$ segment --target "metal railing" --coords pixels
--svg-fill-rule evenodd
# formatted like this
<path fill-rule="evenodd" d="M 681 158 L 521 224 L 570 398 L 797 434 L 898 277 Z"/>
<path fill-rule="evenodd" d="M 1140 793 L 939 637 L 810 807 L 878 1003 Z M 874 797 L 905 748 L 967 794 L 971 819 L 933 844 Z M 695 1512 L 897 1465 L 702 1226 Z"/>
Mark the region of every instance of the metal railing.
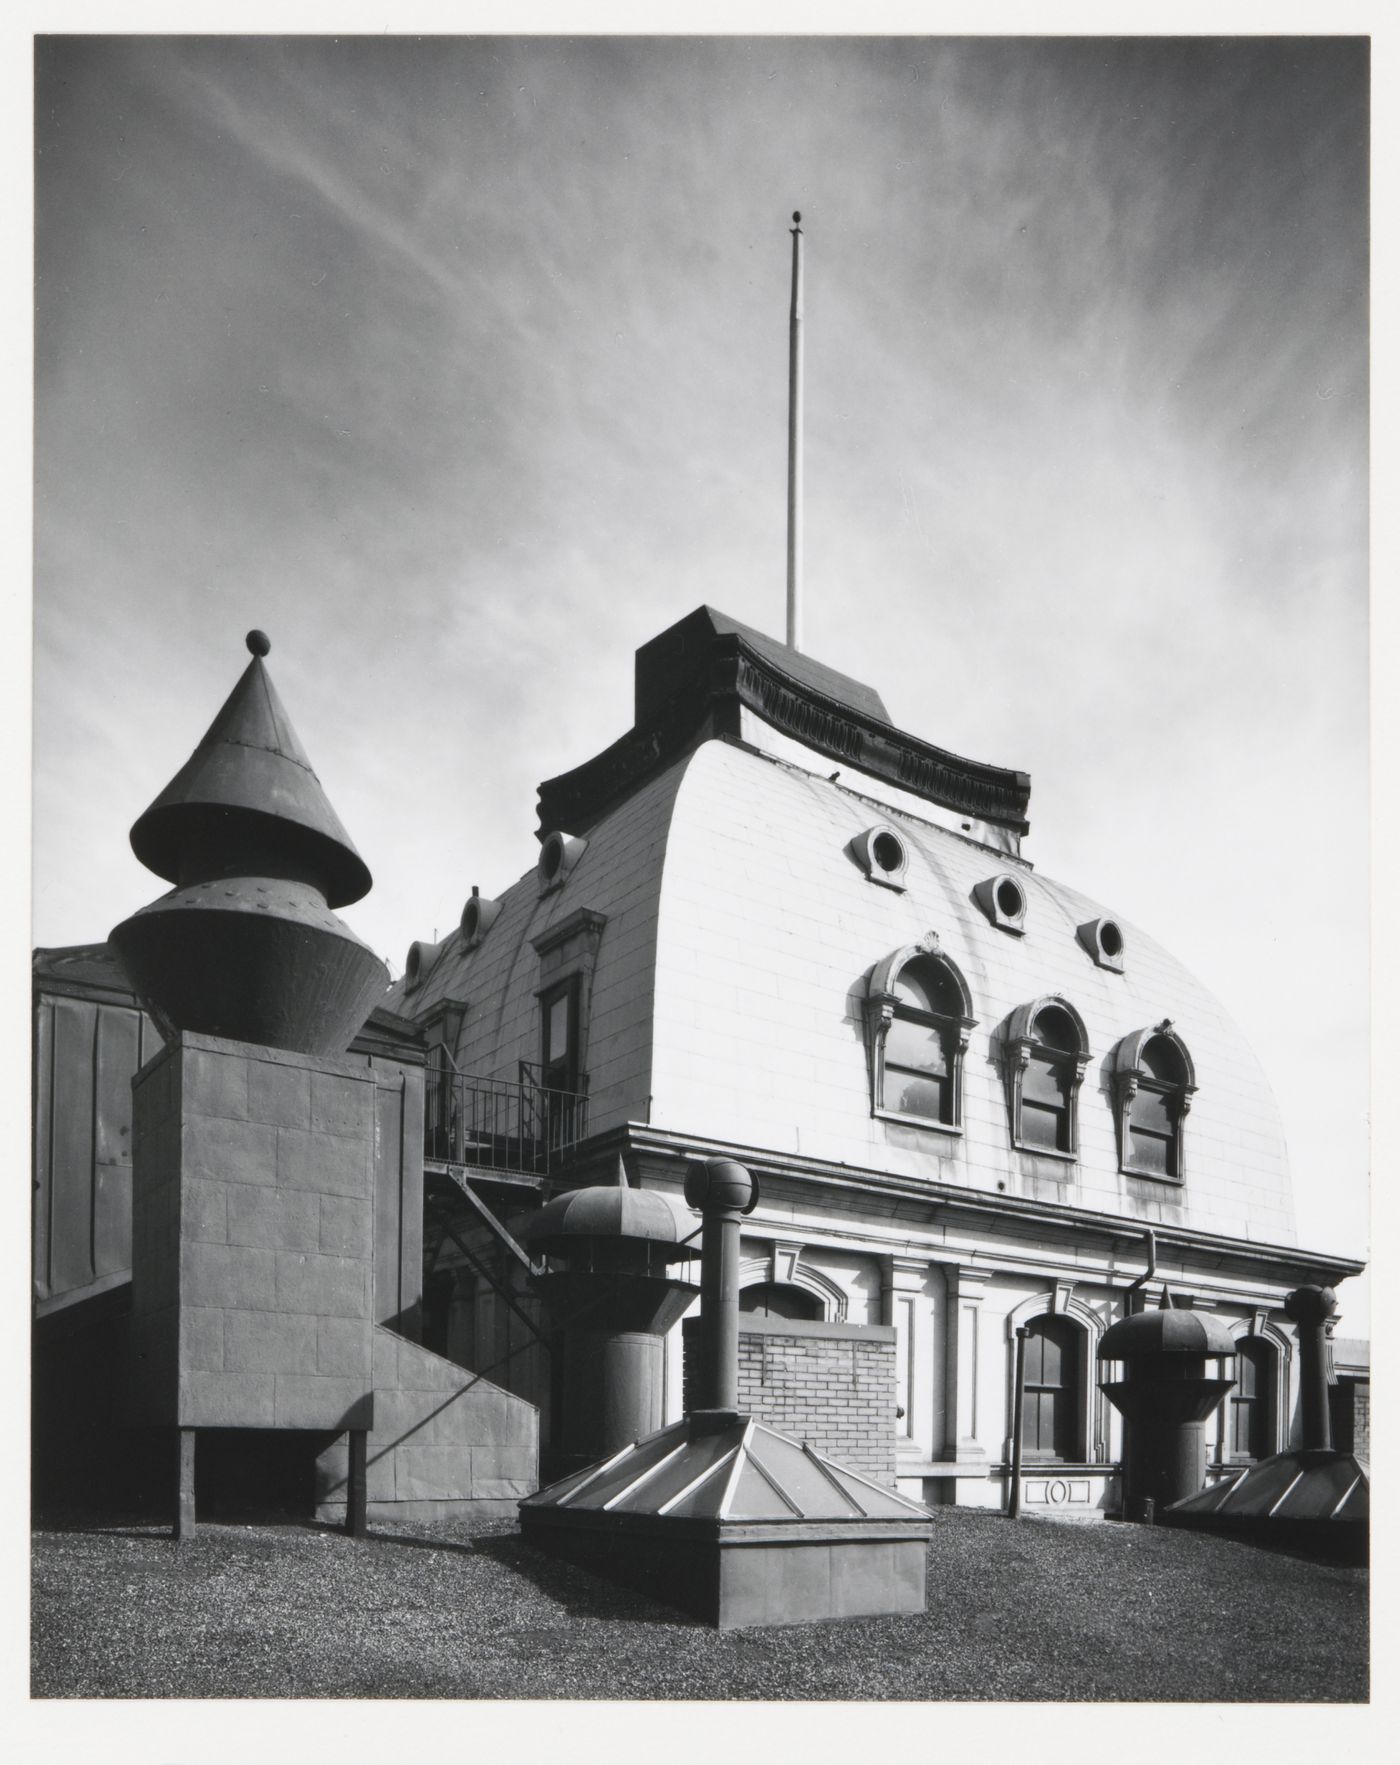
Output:
<path fill-rule="evenodd" d="M 497 1171 L 546 1175 L 588 1134 L 588 1099 L 586 1094 L 552 1089 L 539 1084 L 522 1061 L 522 1077 L 517 1081 L 484 1078 L 432 1064 L 425 1071 L 425 1156 L 431 1160 Z"/>

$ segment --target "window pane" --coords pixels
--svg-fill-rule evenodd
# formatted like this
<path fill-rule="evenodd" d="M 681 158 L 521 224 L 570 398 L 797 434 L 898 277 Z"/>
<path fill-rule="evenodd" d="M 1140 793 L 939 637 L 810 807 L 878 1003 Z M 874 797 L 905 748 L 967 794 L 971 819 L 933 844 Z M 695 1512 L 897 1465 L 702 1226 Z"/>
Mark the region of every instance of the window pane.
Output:
<path fill-rule="evenodd" d="M 917 960 L 907 964 L 894 981 L 894 992 L 900 1000 L 916 1009 L 938 1015 L 961 1016 L 963 1009 L 961 994 L 951 975 L 941 964 Z"/>
<path fill-rule="evenodd" d="M 884 1107 L 903 1113 L 923 1116 L 936 1121 L 945 1121 L 945 1081 L 886 1070 L 886 1099 Z"/>
<path fill-rule="evenodd" d="M 1135 1131 L 1130 1132 L 1131 1160 L 1134 1165 L 1148 1171 L 1168 1175 L 1172 1174 L 1171 1142 L 1167 1139 Z"/>
<path fill-rule="evenodd" d="M 890 1026 L 886 1039 L 885 1056 L 887 1064 L 924 1071 L 941 1076 L 946 1075 L 947 1068 L 944 1038 L 941 1031 L 896 1017 Z"/>
<path fill-rule="evenodd" d="M 1165 1094 L 1140 1088 L 1131 1106 L 1131 1122 L 1134 1129 L 1143 1129 L 1160 1134 L 1168 1134 L 1173 1130 L 1171 1101 Z"/>
<path fill-rule="evenodd" d="M 1185 1072 L 1181 1058 L 1175 1046 L 1164 1037 L 1153 1037 L 1143 1047 L 1140 1056 L 1142 1070 L 1163 1082 L 1174 1086 L 1185 1082 Z"/>
<path fill-rule="evenodd" d="M 1044 1335 L 1042 1339 L 1043 1347 L 1043 1369 L 1040 1383 L 1059 1386 L 1062 1382 L 1062 1345 L 1054 1336 Z"/>
<path fill-rule="evenodd" d="M 1129 1138 L 1132 1145 L 1132 1162 L 1143 1170 L 1160 1170 L 1164 1178 L 1170 1176 L 1170 1142 L 1146 1133 L 1132 1133 Z"/>
<path fill-rule="evenodd" d="M 1022 1094 L 1024 1100 L 1060 1107 L 1067 1103 L 1069 1092 L 1069 1076 L 1066 1067 L 1033 1056 L 1023 1075 Z"/>
<path fill-rule="evenodd" d="M 1063 1112 L 1022 1101 L 1021 1144 L 1055 1150 L 1068 1150 L 1067 1137 L 1067 1118 Z"/>
<path fill-rule="evenodd" d="M 1037 1015 L 1034 1025 L 1034 1035 L 1049 1047 L 1059 1050 L 1077 1052 L 1079 1040 L 1073 1021 L 1065 1011 L 1053 1006 L 1044 1009 Z"/>
<path fill-rule="evenodd" d="M 548 1007 L 546 1058 L 548 1065 L 565 1060 L 569 1051 L 569 998 L 566 992 L 553 1000 Z"/>

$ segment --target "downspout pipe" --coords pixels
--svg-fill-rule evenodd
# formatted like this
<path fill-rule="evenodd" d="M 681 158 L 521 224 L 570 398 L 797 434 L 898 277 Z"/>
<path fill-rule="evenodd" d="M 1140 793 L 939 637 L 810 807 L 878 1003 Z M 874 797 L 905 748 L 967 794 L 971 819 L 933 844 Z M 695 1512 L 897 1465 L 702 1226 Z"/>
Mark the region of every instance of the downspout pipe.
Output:
<path fill-rule="evenodd" d="M 1135 1309 L 1132 1296 L 1148 1282 L 1155 1278 L 1157 1266 L 1155 1229 L 1146 1227 L 1144 1234 L 1147 1263 L 1146 1271 L 1129 1284 L 1125 1292 L 1124 1303 L 1124 1316 L 1131 1315 Z"/>
<path fill-rule="evenodd" d="M 1028 1325 L 1019 1325 L 1015 1333 L 1014 1418 L 1012 1476 L 1007 1510 L 1009 1518 L 1019 1519 L 1021 1514 L 1026 1342 L 1030 1333 Z"/>

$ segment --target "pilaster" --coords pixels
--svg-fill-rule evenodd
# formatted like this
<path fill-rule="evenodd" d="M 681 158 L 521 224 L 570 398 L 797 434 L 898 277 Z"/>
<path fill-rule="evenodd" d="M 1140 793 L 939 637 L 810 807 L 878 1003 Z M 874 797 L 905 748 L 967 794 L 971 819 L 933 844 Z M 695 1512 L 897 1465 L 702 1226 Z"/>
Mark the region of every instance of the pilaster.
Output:
<path fill-rule="evenodd" d="M 881 1259 L 882 1321 L 896 1330 L 896 1397 L 895 1438 L 897 1459 L 928 1460 L 934 1450 L 934 1355 L 932 1307 L 927 1298 L 929 1266 L 927 1258 L 893 1255 Z"/>
<path fill-rule="evenodd" d="M 990 1271 L 963 1264 L 945 1264 L 943 1270 L 945 1285 L 943 1370 L 944 1380 L 944 1436 L 939 1457 L 948 1462 L 986 1462 L 987 1452 L 979 1437 L 983 1420 L 979 1412 L 979 1380 L 981 1361 L 981 1311 Z"/>

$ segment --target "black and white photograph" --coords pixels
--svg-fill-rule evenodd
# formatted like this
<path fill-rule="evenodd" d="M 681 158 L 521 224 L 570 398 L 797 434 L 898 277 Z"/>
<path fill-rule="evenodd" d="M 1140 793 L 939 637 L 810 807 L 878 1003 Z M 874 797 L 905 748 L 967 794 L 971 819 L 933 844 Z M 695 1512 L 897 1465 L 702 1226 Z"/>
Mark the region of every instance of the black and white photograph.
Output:
<path fill-rule="evenodd" d="M 98 20 L 32 34 L 32 655 L 31 1166 L 28 1693 L 31 1718 L 179 1719 L 152 1760 L 319 1759 L 271 1720 L 343 1699 L 336 1758 L 405 1748 L 418 1716 L 507 1748 L 561 1716 L 614 1757 L 690 1745 L 689 1722 L 803 1720 L 762 1743 L 774 1760 L 859 1744 L 859 1711 L 926 1747 L 929 1721 L 1071 1724 L 1104 1705 L 1108 1745 L 1209 1707 L 1233 1756 L 1262 1759 L 1290 1709 L 1315 1748 L 1370 1706 L 1372 811 L 1370 481 L 1371 39 L 1346 21 L 1228 34 L 975 34 L 838 13 L 768 29 L 477 26 L 462 19 L 152 32 Z"/>

